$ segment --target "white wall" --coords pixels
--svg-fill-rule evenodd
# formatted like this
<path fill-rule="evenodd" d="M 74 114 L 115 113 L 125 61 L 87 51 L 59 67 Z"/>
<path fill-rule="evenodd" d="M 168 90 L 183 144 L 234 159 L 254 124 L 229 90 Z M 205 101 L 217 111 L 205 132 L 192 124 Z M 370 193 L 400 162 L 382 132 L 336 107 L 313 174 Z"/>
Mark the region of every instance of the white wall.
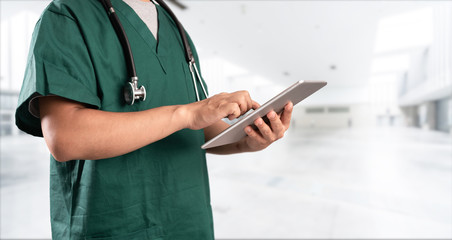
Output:
<path fill-rule="evenodd" d="M 356 128 L 375 126 L 375 119 L 371 113 L 372 112 L 368 104 L 353 104 L 351 105 L 333 105 L 311 106 L 305 106 L 301 105 L 295 107 L 293 121 L 295 122 L 291 127 L 300 128 L 347 128 L 351 127 Z M 346 110 L 344 111 L 337 112 L 337 110 Z"/>

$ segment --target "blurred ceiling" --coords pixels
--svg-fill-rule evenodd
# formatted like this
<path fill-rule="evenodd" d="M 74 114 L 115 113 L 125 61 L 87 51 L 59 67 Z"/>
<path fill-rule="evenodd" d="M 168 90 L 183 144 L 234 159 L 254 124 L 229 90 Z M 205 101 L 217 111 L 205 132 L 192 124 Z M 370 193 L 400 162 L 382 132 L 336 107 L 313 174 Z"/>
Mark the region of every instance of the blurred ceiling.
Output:
<path fill-rule="evenodd" d="M 329 87 L 366 86 L 371 73 L 371 66 L 374 55 L 374 43 L 376 36 L 378 23 L 380 18 L 413 10 L 435 4 L 440 1 L 257 1 L 186 0 L 181 2 L 189 8 L 182 10 L 175 8 L 174 11 L 190 34 L 196 45 L 201 58 L 220 57 L 244 67 L 257 74 L 279 83 L 287 85 L 297 80 L 325 80 L 329 82 Z"/>
<path fill-rule="evenodd" d="M 352 87 L 366 86 L 371 73 L 378 22 L 381 18 L 437 4 L 442 4 L 442 1 L 315 1 L 293 0 L 179 0 L 178 2 L 188 8 L 183 9 L 170 4 L 196 44 L 201 59 L 219 57 L 243 67 L 253 73 L 285 86 L 297 80 L 327 80 L 330 87 Z M 2 19 L 20 11 L 43 9 L 50 1 L 23 1 L 21 5 L 11 0 L 1 0 L 0 4 L 10 11 L 2 11 Z"/>

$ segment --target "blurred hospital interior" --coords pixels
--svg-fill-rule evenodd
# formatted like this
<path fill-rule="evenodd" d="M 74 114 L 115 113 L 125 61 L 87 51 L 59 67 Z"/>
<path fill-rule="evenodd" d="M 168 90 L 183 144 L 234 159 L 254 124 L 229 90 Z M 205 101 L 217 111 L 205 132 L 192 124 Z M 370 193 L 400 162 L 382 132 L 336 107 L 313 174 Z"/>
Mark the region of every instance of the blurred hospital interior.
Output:
<path fill-rule="evenodd" d="M 348 1 L 180 0 L 178 5 L 170 4 L 195 43 L 201 61 L 201 71 L 211 94 L 248 89 L 253 98 L 261 104 L 298 80 L 327 80 L 328 85 L 296 106 L 291 126 L 285 137 L 262 152 L 227 156 L 207 155 L 216 235 L 218 239 L 305 238 L 340 239 L 361 238 L 451 239 L 452 232 L 452 1 Z M 14 114 L 23 77 L 32 33 L 40 14 L 51 1 L 45 0 L 0 0 L 0 53 L 0 239 L 50 239 L 49 194 L 49 153 L 43 139 L 28 136 L 18 130 L 14 122 Z"/>

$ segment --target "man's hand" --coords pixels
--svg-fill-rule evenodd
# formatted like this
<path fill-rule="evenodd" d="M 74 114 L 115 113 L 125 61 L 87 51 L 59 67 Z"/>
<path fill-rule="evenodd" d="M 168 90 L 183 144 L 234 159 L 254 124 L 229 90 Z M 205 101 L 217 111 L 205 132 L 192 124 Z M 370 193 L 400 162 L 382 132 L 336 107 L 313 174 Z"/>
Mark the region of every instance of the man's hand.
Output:
<path fill-rule="evenodd" d="M 285 107 L 282 113 L 279 115 L 273 111 L 267 114 L 267 118 L 269 119 L 269 124 L 265 123 L 262 118 L 256 119 L 254 123 L 258 129 L 254 130 L 251 126 L 247 126 L 244 130 L 248 135 L 238 142 L 213 148 L 207 149 L 207 153 L 222 154 L 228 154 L 258 151 L 264 149 L 277 140 L 283 137 L 285 132 L 289 127 L 292 115 L 293 103 L 289 102 Z M 229 126 L 230 125 L 220 120 L 204 129 L 206 141 L 211 139 Z M 259 105 L 255 103 L 258 108 Z"/>
<path fill-rule="evenodd" d="M 227 117 L 231 120 L 236 118 L 247 112 L 248 110 L 258 108 L 259 104 L 251 99 L 250 94 L 246 91 L 240 91 L 232 93 L 221 93 L 201 101 L 186 105 L 184 105 L 186 115 L 187 123 L 186 127 L 195 130 L 206 128 L 217 122 L 223 118 Z"/>
<path fill-rule="evenodd" d="M 264 149 L 277 140 L 281 139 L 284 135 L 285 131 L 289 128 L 292 114 L 293 106 L 292 102 L 289 102 L 285 107 L 282 114 L 278 115 L 273 110 L 266 115 L 269 120 L 270 125 L 267 125 L 261 117 L 253 122 L 257 126 L 257 130 L 255 130 L 250 126 L 245 127 L 245 131 L 248 136 L 243 139 L 242 141 L 247 147 L 249 151 L 258 151 Z"/>

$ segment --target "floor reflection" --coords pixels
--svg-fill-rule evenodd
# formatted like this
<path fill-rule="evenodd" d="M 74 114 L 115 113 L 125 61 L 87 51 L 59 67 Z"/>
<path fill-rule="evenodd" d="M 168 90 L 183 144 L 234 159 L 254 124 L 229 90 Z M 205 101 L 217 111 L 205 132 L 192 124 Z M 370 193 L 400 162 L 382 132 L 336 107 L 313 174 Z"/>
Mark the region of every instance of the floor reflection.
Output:
<path fill-rule="evenodd" d="M 291 130 L 285 138 L 263 152 L 229 156 L 208 156 L 216 234 L 217 238 L 452 238 L 452 144 L 450 135 L 413 129 L 380 128 L 376 129 L 303 129 Z M 50 238 L 48 176 L 48 152 L 42 139 L 25 136 L 1 137 L 1 238 Z"/>
<path fill-rule="evenodd" d="M 288 133 L 287 138 L 261 153 L 238 155 L 233 157 L 209 156 L 209 166 L 211 179 L 212 197 L 217 236 L 225 238 L 411 238 L 452 238 L 452 144 L 450 135 L 413 129 L 378 128 L 379 129 L 353 129 L 331 130 L 299 129 Z"/>

